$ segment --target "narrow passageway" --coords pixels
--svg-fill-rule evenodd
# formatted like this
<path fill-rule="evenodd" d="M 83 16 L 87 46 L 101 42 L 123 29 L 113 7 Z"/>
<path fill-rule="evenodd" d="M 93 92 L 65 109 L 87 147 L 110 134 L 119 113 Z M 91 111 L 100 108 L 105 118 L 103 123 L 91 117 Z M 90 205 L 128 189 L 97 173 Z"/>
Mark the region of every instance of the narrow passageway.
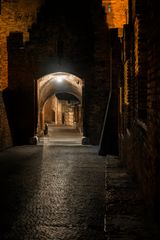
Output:
<path fill-rule="evenodd" d="M 104 240 L 160 240 L 160 83 L 160 17 L 157 1 L 149 0 L 85 0 L 79 1 L 67 0 L 0 0 L 0 240 Z"/>
<path fill-rule="evenodd" d="M 41 145 L 45 144 L 50 145 L 65 145 L 63 144 L 72 145 L 80 145 L 82 141 L 82 133 L 80 133 L 78 129 L 77 129 L 73 126 L 66 126 L 62 125 L 60 126 L 56 126 L 53 124 L 48 124 L 48 134 L 40 138 L 39 144 Z"/>
<path fill-rule="evenodd" d="M 97 155 L 97 147 L 76 145 L 74 146 L 57 146 L 45 144 L 34 146 L 20 146 L 12 148 L 0 153 L 0 186 L 1 190 L 0 207 L 0 239 L 7 240 L 72 240 L 104 240 L 104 214 L 105 210 L 104 199 L 104 158 Z"/>

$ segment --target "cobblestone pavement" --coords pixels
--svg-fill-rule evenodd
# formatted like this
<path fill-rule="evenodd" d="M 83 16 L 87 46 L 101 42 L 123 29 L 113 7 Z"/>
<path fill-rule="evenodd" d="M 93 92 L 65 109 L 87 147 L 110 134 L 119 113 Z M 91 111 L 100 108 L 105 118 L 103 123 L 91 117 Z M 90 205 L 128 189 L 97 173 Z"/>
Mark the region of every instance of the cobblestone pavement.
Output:
<path fill-rule="evenodd" d="M 146 212 L 145 206 L 139 191 L 138 186 L 117 157 L 113 156 L 101 157 L 97 155 L 97 148 L 90 146 L 83 146 L 78 143 L 80 137 L 75 133 L 68 138 L 68 130 L 64 129 L 62 136 L 58 131 L 54 140 L 50 137 L 43 138 L 39 145 L 35 146 L 21 146 L 12 148 L 0 153 L 0 240 L 105 240 L 160 240 L 160 231 L 157 224 L 151 221 Z M 54 129 L 54 132 L 59 129 Z"/>
<path fill-rule="evenodd" d="M 1 191 L 0 198 L 0 240 L 78 240 L 104 240 L 104 214 L 105 210 L 104 201 L 104 158 L 97 155 L 97 148 L 89 146 L 64 146 L 38 145 L 36 146 L 22 146 L 12 148 L 0 153 L 0 187 Z"/>
<path fill-rule="evenodd" d="M 106 160 L 105 179 L 106 216 L 105 226 L 106 236 L 106 240 L 160 240 L 160 229 L 157 222 L 152 219 L 148 213 L 148 209 L 145 206 L 144 201 L 141 195 L 138 185 L 130 174 L 128 174 L 126 167 L 122 165 L 118 158 L 114 156 L 107 156 Z"/>

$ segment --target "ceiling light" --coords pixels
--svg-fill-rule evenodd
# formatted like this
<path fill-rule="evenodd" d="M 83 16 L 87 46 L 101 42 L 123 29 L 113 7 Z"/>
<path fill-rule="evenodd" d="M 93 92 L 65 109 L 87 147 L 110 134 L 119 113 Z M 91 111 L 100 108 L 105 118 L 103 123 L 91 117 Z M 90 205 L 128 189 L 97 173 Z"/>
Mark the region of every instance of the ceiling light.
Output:
<path fill-rule="evenodd" d="M 56 80 L 58 83 L 62 83 L 64 81 L 64 77 L 61 75 L 57 76 L 56 75 Z"/>

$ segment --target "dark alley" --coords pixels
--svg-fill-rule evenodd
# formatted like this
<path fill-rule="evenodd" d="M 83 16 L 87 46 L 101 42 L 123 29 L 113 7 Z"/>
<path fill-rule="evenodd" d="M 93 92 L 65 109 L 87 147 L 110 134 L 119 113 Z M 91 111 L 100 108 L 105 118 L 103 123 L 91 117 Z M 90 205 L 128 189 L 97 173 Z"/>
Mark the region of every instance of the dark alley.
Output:
<path fill-rule="evenodd" d="M 160 80 L 160 17 L 158 8 L 155 0 L 45 0 L 0 0 L 0 188 L 1 192 L 0 203 L 0 240 L 94 240 L 160 240 L 160 235 Z"/>

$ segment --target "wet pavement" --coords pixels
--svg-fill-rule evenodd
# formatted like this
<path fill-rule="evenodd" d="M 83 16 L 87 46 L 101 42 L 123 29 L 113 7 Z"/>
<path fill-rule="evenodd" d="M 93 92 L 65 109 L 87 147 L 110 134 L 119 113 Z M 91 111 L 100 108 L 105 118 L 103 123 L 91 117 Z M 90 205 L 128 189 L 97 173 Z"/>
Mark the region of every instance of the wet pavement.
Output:
<path fill-rule="evenodd" d="M 0 152 L 0 240 L 105 240 L 160 240 L 160 234 L 159 226 L 148 216 L 140 190 L 135 180 L 116 156 L 112 156 L 102 157 L 97 155 L 98 149 L 94 146 L 82 146 L 80 142 L 81 136 L 75 129 L 62 127 L 54 128 L 51 125 L 48 136 L 41 138 L 39 144 L 34 146 L 19 146 Z"/>
<path fill-rule="evenodd" d="M 63 146 L 40 145 L 36 146 L 25 146 L 12 148 L 0 153 L 0 186 L 1 190 L 0 205 L 0 240 L 53 240 L 85 240 L 89 239 L 96 240 L 104 240 L 104 158 L 97 156 L 97 148 L 89 146 Z"/>

